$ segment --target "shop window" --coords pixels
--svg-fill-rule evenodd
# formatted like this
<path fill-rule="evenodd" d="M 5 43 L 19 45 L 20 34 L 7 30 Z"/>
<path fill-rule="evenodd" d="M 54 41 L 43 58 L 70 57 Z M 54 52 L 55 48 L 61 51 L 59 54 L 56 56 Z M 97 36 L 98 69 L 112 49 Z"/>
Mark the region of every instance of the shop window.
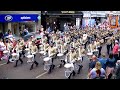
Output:
<path fill-rule="evenodd" d="M 2 29 L 2 24 L 0 22 L 0 32 L 4 31 Z"/>

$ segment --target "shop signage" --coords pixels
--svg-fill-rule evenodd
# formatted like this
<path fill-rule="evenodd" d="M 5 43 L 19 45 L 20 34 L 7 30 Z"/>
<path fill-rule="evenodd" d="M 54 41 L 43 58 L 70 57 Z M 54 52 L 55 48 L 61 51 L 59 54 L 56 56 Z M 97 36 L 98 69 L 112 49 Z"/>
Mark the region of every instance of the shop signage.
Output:
<path fill-rule="evenodd" d="M 37 14 L 0 14 L 0 22 L 19 22 L 30 21 L 34 21 L 36 22 L 41 19 L 39 18 L 42 17 Z"/>

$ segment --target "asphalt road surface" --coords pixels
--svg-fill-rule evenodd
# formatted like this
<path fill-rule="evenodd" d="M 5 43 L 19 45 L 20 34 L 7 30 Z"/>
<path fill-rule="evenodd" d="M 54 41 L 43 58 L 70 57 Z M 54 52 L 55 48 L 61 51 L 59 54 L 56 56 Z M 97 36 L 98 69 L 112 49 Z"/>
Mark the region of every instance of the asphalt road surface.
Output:
<path fill-rule="evenodd" d="M 43 59 L 40 55 L 41 54 L 37 54 L 36 57 L 36 59 L 39 63 L 38 67 L 36 67 L 34 66 L 33 70 L 28 70 L 30 69 L 30 65 L 27 62 L 27 58 L 25 58 L 23 59 L 24 63 L 24 64 L 21 65 L 19 61 L 18 67 L 14 67 L 15 63 L 14 62 L 9 64 L 6 64 L 7 61 L 3 60 L 4 61 L 0 61 L 0 79 L 66 79 L 65 76 L 65 69 L 64 67 L 60 68 L 58 67 L 60 62 L 59 59 L 55 59 L 54 62 L 55 66 L 56 65 L 54 70 L 53 70 L 51 74 L 48 74 L 45 70 L 44 72 Z M 81 74 L 76 74 L 76 76 L 71 78 L 72 79 L 87 79 L 88 69 L 89 65 L 89 61 L 87 57 L 87 55 L 84 59 L 83 64 L 82 62 L 83 67 L 80 73 Z M 106 53 L 106 45 L 104 45 L 102 49 L 102 53 Z"/>

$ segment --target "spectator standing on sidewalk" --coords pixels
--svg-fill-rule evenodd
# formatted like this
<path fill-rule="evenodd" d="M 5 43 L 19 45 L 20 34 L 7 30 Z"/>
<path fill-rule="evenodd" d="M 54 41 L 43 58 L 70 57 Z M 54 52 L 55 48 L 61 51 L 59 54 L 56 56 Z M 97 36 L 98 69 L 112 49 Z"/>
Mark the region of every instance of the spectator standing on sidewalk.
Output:
<path fill-rule="evenodd" d="M 93 54 L 91 62 L 89 64 L 89 71 L 91 71 L 95 66 L 97 61 L 98 61 L 96 56 L 94 55 Z"/>
<path fill-rule="evenodd" d="M 104 79 L 106 76 L 106 72 L 105 71 L 102 67 L 101 63 L 100 62 L 96 62 L 95 66 L 90 72 L 88 75 L 89 79 Z"/>
<path fill-rule="evenodd" d="M 115 67 L 115 61 L 116 61 L 113 54 L 111 53 L 110 52 L 109 58 L 108 58 L 106 63 L 106 67 L 107 79 L 111 73 L 112 75 Z"/>
<path fill-rule="evenodd" d="M 101 58 L 98 59 L 98 60 L 101 64 L 103 69 L 105 70 L 106 69 L 106 65 L 107 59 L 105 54 L 103 53 Z"/>
<path fill-rule="evenodd" d="M 115 60 L 116 63 L 118 59 L 119 49 L 118 41 L 116 39 L 115 42 L 115 46 L 113 48 L 113 53 Z"/>

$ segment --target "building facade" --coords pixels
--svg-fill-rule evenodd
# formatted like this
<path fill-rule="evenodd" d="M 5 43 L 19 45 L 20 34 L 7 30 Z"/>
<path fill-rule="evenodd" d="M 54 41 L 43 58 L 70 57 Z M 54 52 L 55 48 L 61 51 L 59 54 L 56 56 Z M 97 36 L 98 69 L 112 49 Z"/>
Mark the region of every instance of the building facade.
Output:
<path fill-rule="evenodd" d="M 19 33 L 20 31 L 26 29 L 24 28 L 28 28 L 29 32 L 34 32 L 38 29 L 40 28 L 41 24 L 41 11 L 0 11 L 0 31 L 2 31 L 4 33 L 8 31 L 9 28 L 15 36 L 16 35 L 19 36 Z"/>
<path fill-rule="evenodd" d="M 80 26 L 80 22 L 83 16 L 83 13 L 80 11 L 43 11 L 41 15 L 41 20 L 42 18 L 41 22 L 42 20 L 42 24 L 46 30 L 48 27 L 51 27 L 51 29 L 54 29 L 54 25 L 56 27 L 57 25 L 57 27 L 61 32 L 64 28 L 65 23 L 66 24 L 73 25 L 77 25 L 79 27 Z"/>

